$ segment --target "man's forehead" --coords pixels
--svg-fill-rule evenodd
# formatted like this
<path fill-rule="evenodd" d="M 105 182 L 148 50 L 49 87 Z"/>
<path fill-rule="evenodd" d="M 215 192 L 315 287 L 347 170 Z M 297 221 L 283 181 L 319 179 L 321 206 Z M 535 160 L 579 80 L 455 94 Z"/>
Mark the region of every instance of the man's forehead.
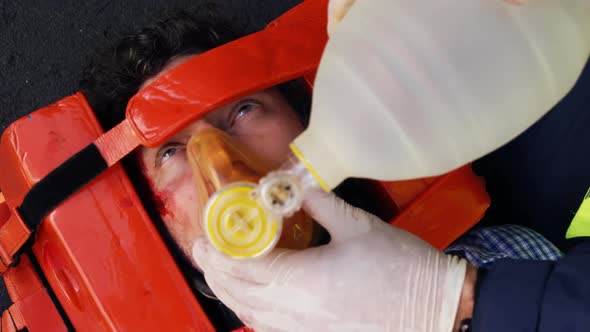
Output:
<path fill-rule="evenodd" d="M 326 28 L 326 3 L 322 1 L 305 1 L 270 25 L 266 29 L 195 56 L 178 60 L 173 69 L 161 73 L 150 82 L 129 101 L 126 116 L 141 142 L 145 146 L 158 146 L 180 130 L 209 112 L 247 95 L 299 77 L 304 77 L 311 83 L 327 39 Z"/>
<path fill-rule="evenodd" d="M 176 67 L 180 65 L 196 55 L 197 54 L 189 54 L 187 55 L 183 55 L 172 57 L 165 65 L 160 71 L 153 76 L 146 79 L 140 87 L 140 91 L 141 90 L 148 86 L 153 82 L 160 78 L 160 77 Z"/>

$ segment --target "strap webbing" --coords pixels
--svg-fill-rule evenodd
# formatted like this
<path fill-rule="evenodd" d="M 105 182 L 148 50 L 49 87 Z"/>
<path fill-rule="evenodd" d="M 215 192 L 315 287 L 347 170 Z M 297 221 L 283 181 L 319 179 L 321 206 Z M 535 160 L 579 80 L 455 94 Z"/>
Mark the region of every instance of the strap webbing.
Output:
<path fill-rule="evenodd" d="M 132 151 L 139 145 L 141 141 L 129 120 L 125 120 L 99 137 L 94 143 L 97 147 L 108 166 L 109 167 L 116 163 Z"/>
<path fill-rule="evenodd" d="M 60 165 L 37 183 L 33 186 L 24 198 L 17 210 L 22 220 L 26 223 L 30 230 L 35 230 L 46 215 L 71 195 L 100 174 L 109 167 L 108 166 L 97 148 L 94 144 L 90 144 Z"/>
<path fill-rule="evenodd" d="M 27 225 L 28 229 L 23 225 L 19 228 L 10 223 L 4 223 L 0 228 L 0 235 L 4 232 L 11 232 L 4 237 L 0 237 L 0 254 L 4 267 L 0 270 L 0 274 L 10 264 L 14 261 L 14 257 L 10 257 L 12 252 L 15 257 L 28 239 L 47 215 L 68 198 L 135 149 L 141 141 L 129 121 L 125 120 L 99 137 L 93 142 L 61 164 L 33 186 L 25 196 L 20 206 L 16 209 L 21 220 Z"/>
<path fill-rule="evenodd" d="M 23 220 L 33 232 L 38 226 L 44 217 L 69 197 L 110 167 L 116 163 L 139 145 L 140 141 L 129 121 L 125 120 L 99 137 L 93 142 L 71 157 L 51 172 L 32 187 L 17 210 Z"/>

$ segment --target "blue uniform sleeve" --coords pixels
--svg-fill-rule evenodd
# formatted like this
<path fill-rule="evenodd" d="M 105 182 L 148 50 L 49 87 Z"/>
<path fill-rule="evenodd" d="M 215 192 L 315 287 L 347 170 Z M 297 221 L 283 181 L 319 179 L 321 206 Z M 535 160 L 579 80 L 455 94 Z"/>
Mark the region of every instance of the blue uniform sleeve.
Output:
<path fill-rule="evenodd" d="M 480 225 L 515 224 L 524 226 L 537 231 L 563 251 L 571 247 L 570 241 L 565 238 L 566 231 L 590 184 L 590 153 L 587 152 L 590 141 L 590 60 L 577 83 L 569 94 L 538 122 L 510 143 L 474 163 L 474 171 L 485 178 L 487 191 L 491 198 L 491 205 Z"/>
<path fill-rule="evenodd" d="M 590 272 L 590 238 L 579 238 L 576 245 L 568 252 L 567 256 L 556 262 L 546 261 L 531 261 L 507 259 L 498 261 L 490 269 L 479 272 L 472 326 L 472 330 L 477 332 L 500 331 L 538 331 L 542 332 L 571 331 L 590 331 L 590 283 L 588 279 Z"/>

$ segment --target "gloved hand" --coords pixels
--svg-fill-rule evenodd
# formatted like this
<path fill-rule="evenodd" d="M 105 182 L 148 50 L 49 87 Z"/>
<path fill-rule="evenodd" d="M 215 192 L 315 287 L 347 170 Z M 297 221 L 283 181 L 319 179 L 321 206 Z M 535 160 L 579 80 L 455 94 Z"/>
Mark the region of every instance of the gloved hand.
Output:
<path fill-rule="evenodd" d="M 318 191 L 307 194 L 304 209 L 331 233 L 331 242 L 324 246 L 297 251 L 276 249 L 264 257 L 252 260 L 234 260 L 217 251 L 203 237 L 197 240 L 193 248 L 193 257 L 202 269 L 209 285 L 218 298 L 234 311 L 243 322 L 258 332 L 275 331 L 451 331 L 453 325 L 465 274 L 466 261 L 439 252 L 429 245 L 411 234 L 385 223 L 377 217 L 349 205 L 335 196 Z"/>

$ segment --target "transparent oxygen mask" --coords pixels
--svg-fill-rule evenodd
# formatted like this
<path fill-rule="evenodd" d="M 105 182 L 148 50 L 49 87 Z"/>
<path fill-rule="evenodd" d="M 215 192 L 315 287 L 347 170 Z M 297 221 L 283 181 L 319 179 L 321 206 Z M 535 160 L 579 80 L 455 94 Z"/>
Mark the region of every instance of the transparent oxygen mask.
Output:
<path fill-rule="evenodd" d="M 258 203 L 256 191 L 257 184 L 262 177 L 275 167 L 261 158 L 253 151 L 222 131 L 214 128 L 208 128 L 194 135 L 187 144 L 188 158 L 193 171 L 193 177 L 199 199 L 197 209 L 202 212 L 203 228 L 210 242 L 221 251 L 232 257 L 245 258 L 261 256 L 276 247 L 295 249 L 302 249 L 309 246 L 313 235 L 313 220 L 302 211 L 293 212 L 288 215 L 274 213 L 265 209 Z"/>

